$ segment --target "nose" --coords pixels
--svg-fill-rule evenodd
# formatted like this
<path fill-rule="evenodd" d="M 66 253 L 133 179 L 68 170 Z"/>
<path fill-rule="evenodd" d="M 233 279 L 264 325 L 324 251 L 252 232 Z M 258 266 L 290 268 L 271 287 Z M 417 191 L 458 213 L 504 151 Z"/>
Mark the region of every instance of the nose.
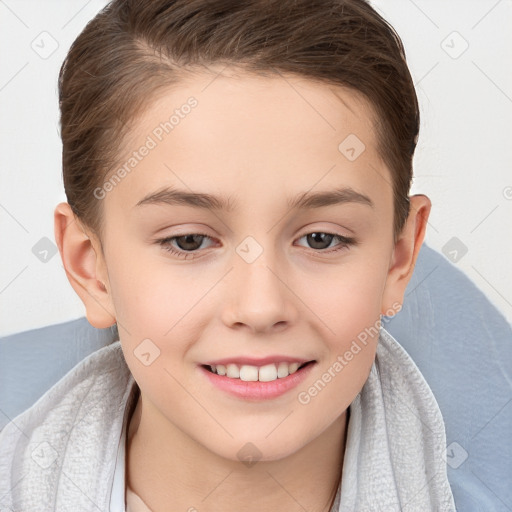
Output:
<path fill-rule="evenodd" d="M 245 329 L 255 333 L 264 333 L 268 334 L 282 330 L 295 322 L 298 317 L 295 296 L 288 283 L 287 273 L 283 270 L 285 263 L 277 264 L 272 250 L 264 250 L 256 260 L 251 262 L 237 255 L 234 259 L 234 267 L 227 277 L 228 299 L 223 310 L 223 321 L 229 328 Z"/>

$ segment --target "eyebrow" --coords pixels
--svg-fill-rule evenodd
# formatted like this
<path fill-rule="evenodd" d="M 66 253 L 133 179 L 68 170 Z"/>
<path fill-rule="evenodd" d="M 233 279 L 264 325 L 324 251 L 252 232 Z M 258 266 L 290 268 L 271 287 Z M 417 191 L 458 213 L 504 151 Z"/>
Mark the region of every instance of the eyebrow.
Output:
<path fill-rule="evenodd" d="M 216 196 L 211 194 L 189 191 L 166 187 L 156 192 L 150 193 L 138 202 L 135 206 L 139 206 L 151 204 L 184 205 L 197 208 L 210 210 L 231 212 L 237 209 L 237 201 L 231 196 Z M 342 187 L 326 191 L 316 192 L 304 192 L 293 198 L 287 199 L 287 205 L 289 209 L 311 209 L 334 205 L 349 203 L 357 203 L 369 206 L 373 208 L 374 204 L 369 197 L 349 187 Z"/>

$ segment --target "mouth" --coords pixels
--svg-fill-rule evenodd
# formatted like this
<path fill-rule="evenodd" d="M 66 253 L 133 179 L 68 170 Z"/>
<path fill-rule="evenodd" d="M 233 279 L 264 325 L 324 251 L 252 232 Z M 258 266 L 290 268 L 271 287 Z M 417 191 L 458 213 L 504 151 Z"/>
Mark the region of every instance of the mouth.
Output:
<path fill-rule="evenodd" d="M 276 398 L 295 388 L 304 381 L 317 363 L 316 359 L 302 363 L 287 363 L 283 362 L 261 366 L 241 365 L 232 364 L 222 365 L 199 365 L 198 368 L 201 374 L 206 378 L 206 382 L 211 386 L 239 399 L 250 401 L 262 401 Z"/>
<path fill-rule="evenodd" d="M 222 365 L 201 365 L 201 367 L 211 373 L 233 379 L 239 379 L 246 382 L 270 382 L 287 377 L 301 370 L 307 366 L 316 363 L 315 359 L 301 364 L 295 362 L 291 363 L 284 362 L 265 365 L 261 366 L 232 364 Z"/>

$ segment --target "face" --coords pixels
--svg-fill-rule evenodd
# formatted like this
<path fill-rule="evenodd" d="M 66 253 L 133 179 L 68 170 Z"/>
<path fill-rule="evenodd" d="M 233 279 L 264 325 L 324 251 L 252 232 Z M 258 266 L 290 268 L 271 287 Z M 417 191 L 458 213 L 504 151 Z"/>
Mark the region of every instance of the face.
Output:
<path fill-rule="evenodd" d="M 99 191 L 105 218 L 103 244 L 105 272 L 111 309 L 115 315 L 126 362 L 141 389 L 144 413 L 156 436 L 175 428 L 216 455 L 238 461 L 240 449 L 249 442 L 257 448 L 263 460 L 275 460 L 299 451 L 340 418 L 365 383 L 375 356 L 379 316 L 392 308 L 386 294 L 393 257 L 393 203 L 390 174 L 378 154 L 371 110 L 356 92 L 295 78 L 263 78 L 225 73 L 217 78 L 204 74 L 162 94 L 136 122 L 120 163 L 129 162 L 124 171 Z M 237 395 L 215 383 L 230 377 L 213 376 L 203 365 L 228 358 L 238 362 L 245 358 L 314 361 L 288 378 L 296 383 L 270 397 L 270 383 L 260 385 L 263 395 Z M 191 197 L 197 193 L 217 198 L 214 202 Z M 329 192 L 329 197 L 306 201 L 306 197 Z M 246 392 L 256 388 L 257 382 L 248 382 Z"/>

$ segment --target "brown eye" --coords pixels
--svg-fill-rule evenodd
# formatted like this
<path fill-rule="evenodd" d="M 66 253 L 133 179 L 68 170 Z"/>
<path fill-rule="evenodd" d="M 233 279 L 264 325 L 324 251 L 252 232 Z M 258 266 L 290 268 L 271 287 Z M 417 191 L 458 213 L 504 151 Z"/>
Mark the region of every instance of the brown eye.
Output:
<path fill-rule="evenodd" d="M 191 234 L 180 235 L 157 240 L 157 244 L 161 245 L 164 250 L 172 254 L 182 258 L 193 258 L 195 252 L 198 252 L 205 238 L 211 240 L 211 237 L 205 234 L 199 233 L 189 233 Z"/>
<path fill-rule="evenodd" d="M 334 239 L 335 235 L 327 233 L 316 232 L 306 235 L 308 243 L 311 244 L 311 247 L 317 249 L 324 249 L 328 247 L 332 241 Z M 327 242 L 327 247 L 322 247 L 326 244 Z"/>
<path fill-rule="evenodd" d="M 326 252 L 328 253 L 343 249 L 356 243 L 355 239 L 336 234 L 324 232 L 312 232 L 299 238 L 305 238 L 310 248 L 314 249 L 321 252 Z M 337 239 L 339 243 L 331 250 L 327 250 L 333 241 Z"/>
<path fill-rule="evenodd" d="M 202 240 L 204 237 L 204 235 L 194 234 L 189 234 L 181 236 L 175 237 L 176 243 L 179 248 L 186 251 L 193 251 L 198 249 L 201 245 Z"/>

